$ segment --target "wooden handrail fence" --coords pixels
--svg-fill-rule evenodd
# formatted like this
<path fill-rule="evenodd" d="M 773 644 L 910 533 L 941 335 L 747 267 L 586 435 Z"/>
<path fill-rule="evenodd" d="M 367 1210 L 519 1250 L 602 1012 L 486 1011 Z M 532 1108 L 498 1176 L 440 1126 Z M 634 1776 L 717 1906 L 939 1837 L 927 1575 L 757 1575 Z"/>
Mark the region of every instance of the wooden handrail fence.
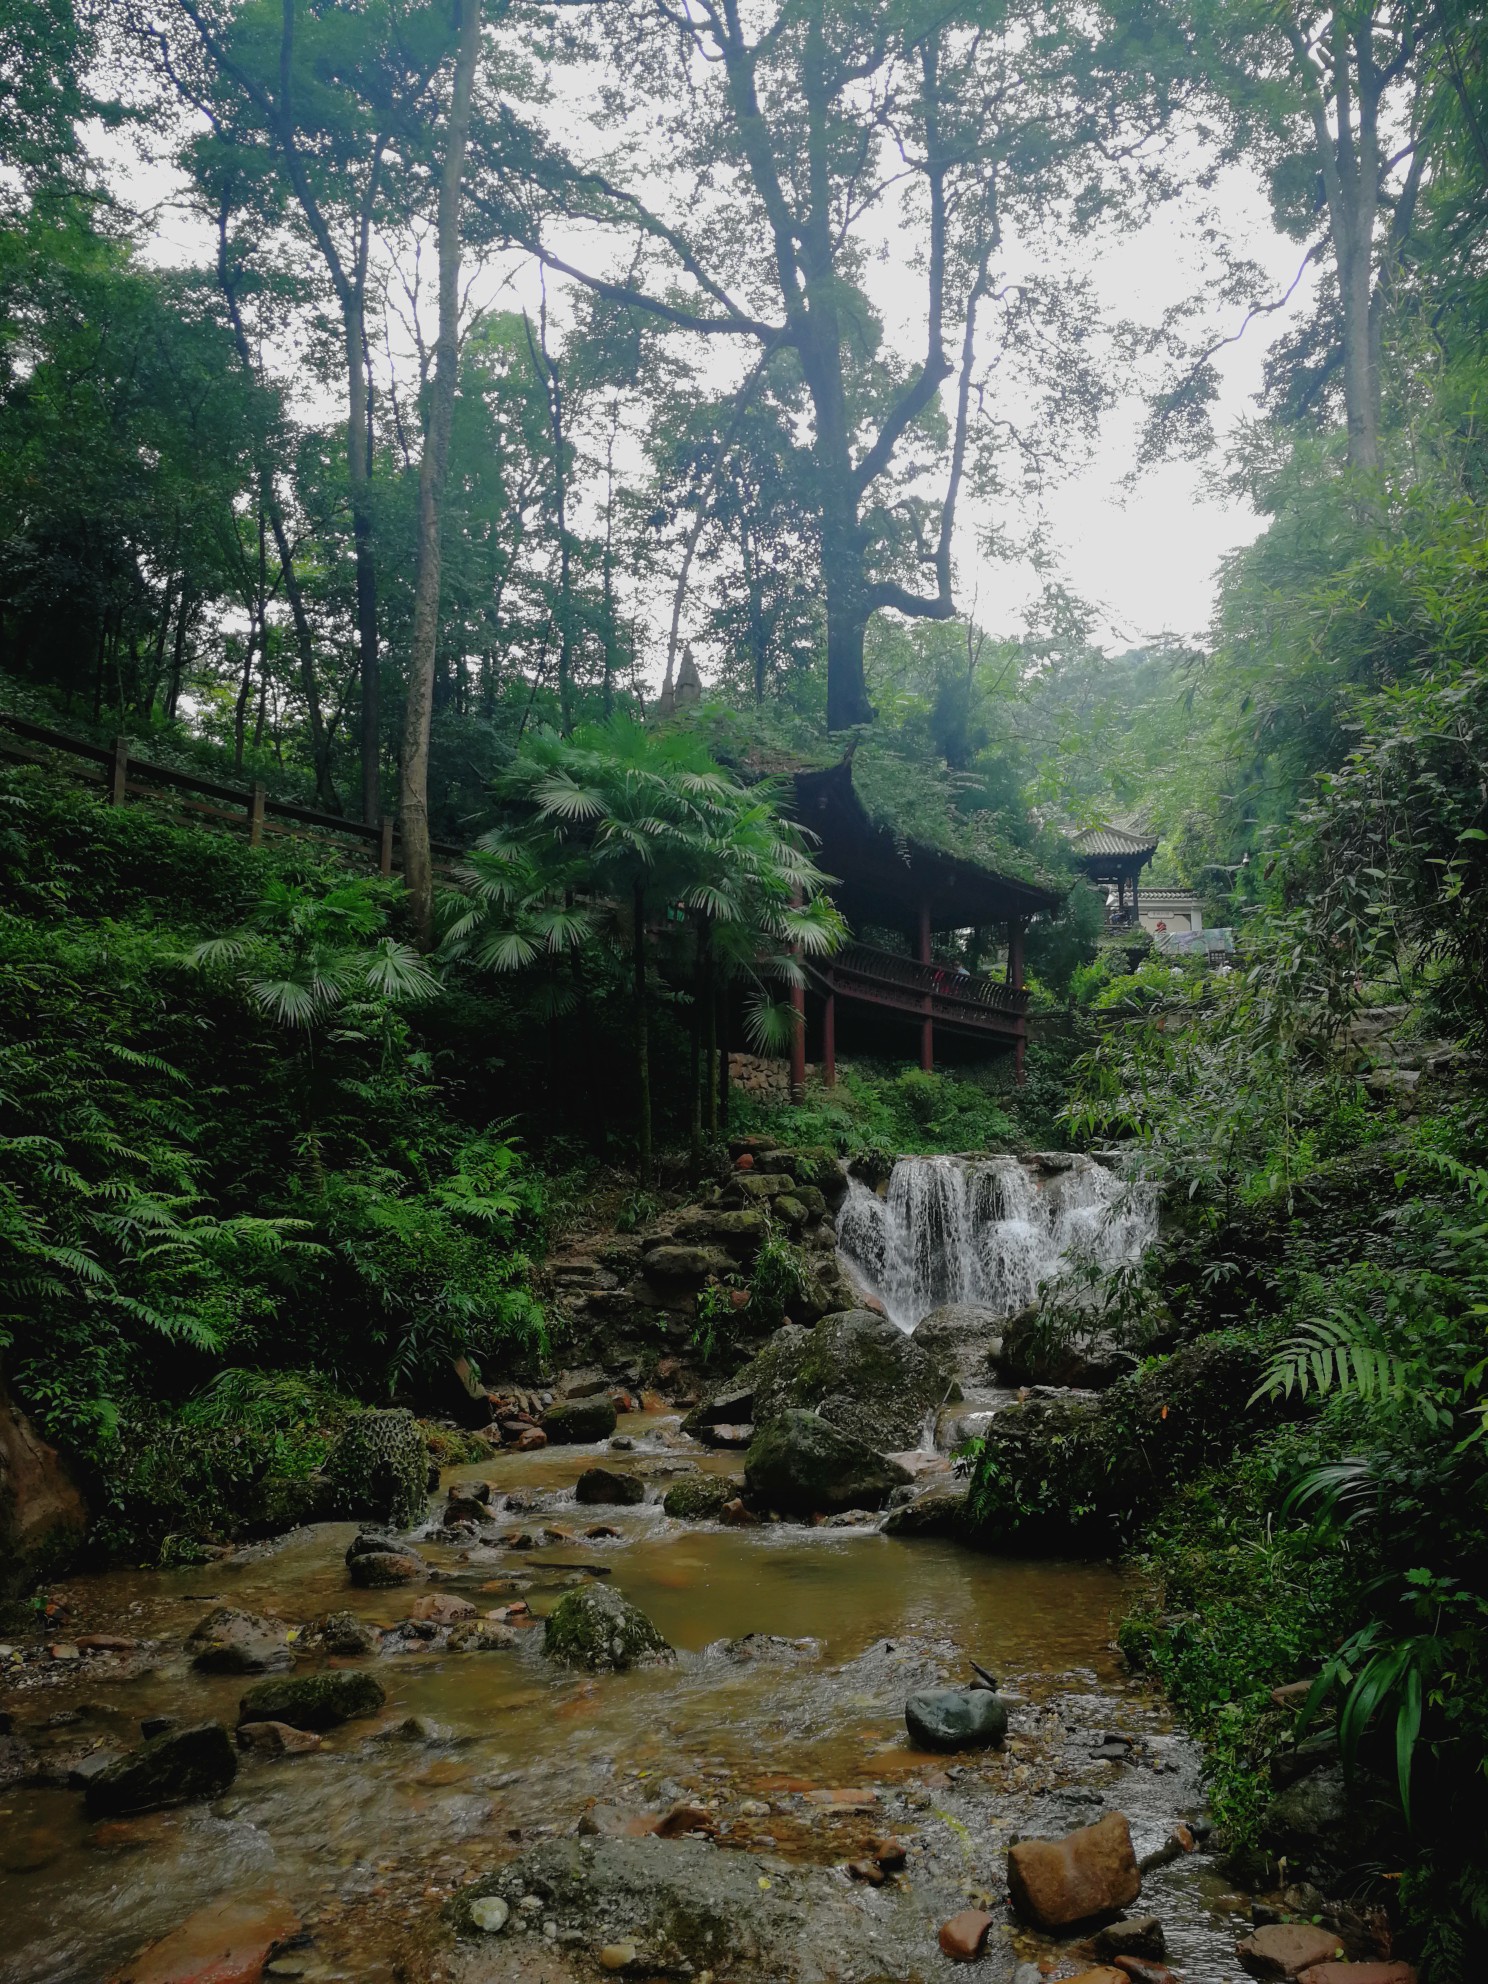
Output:
<path fill-rule="evenodd" d="M 251 846 L 261 845 L 268 833 L 311 839 L 328 833 L 345 837 L 374 852 L 380 875 L 393 873 L 395 848 L 401 838 L 396 819 L 388 814 L 375 823 L 364 823 L 270 797 L 263 782 L 255 781 L 245 790 L 185 773 L 134 755 L 128 737 L 119 736 L 111 747 L 97 745 L 1 711 L 0 728 L 22 741 L 18 746 L 0 736 L 0 755 L 26 762 L 46 763 L 44 752 L 58 752 L 82 761 L 84 778 L 104 783 L 107 804 L 122 805 L 132 796 L 146 796 L 153 786 L 202 797 L 182 801 L 185 810 L 226 826 L 243 825 Z M 466 850 L 450 843 L 432 842 L 431 849 L 444 863 L 462 858 Z"/>

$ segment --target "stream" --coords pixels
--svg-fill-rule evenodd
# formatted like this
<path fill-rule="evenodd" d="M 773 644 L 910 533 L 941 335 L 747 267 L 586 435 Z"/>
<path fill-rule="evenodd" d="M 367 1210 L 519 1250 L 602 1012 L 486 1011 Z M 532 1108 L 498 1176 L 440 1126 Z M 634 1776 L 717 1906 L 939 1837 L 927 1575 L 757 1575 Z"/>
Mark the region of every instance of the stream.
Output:
<path fill-rule="evenodd" d="M 634 1508 L 578 1508 L 571 1484 L 594 1459 L 645 1475 L 655 1496 L 682 1467 L 736 1471 L 738 1457 L 691 1450 L 672 1415 L 634 1415 L 620 1424 L 634 1449 L 554 1448 L 446 1473 L 493 1482 L 503 1526 L 476 1549 L 421 1545 L 442 1590 L 468 1593 L 489 1609 L 522 1592 L 538 1620 L 589 1563 L 603 1568 L 685 1656 L 676 1667 L 590 1677 L 552 1668 L 535 1624 L 510 1652 L 384 1652 L 371 1663 L 389 1694 L 381 1720 L 343 1724 L 310 1756 L 243 1760 L 236 1783 L 220 1801 L 91 1826 L 75 1789 L 11 1785 L 0 1796 L 0 1915 L 7 1927 L 0 1976 L 29 1984 L 96 1984 L 140 1947 L 216 1897 L 269 1887 L 292 1901 L 313 1937 L 293 1974 L 320 1980 L 440 1979 L 438 1904 L 458 1887 L 550 1834 L 569 1834 L 596 1798 L 636 1813 L 692 1797 L 717 1806 L 721 1842 L 817 1866 L 837 1866 L 886 1828 L 924 1845 L 925 1875 L 952 1906 L 1002 1889 L 1001 1859 L 1015 1832 L 1068 1829 L 1112 1808 L 1128 1813 L 1139 1854 L 1159 1845 L 1177 1818 L 1201 1810 L 1196 1756 L 1154 1694 L 1125 1675 L 1110 1645 L 1122 1578 L 1106 1564 L 1001 1561 L 944 1541 L 888 1539 L 873 1528 L 691 1526 L 665 1518 L 655 1500 Z M 192 1673 L 181 1643 L 207 1609 L 222 1602 L 296 1622 L 339 1608 L 386 1627 L 407 1616 L 413 1591 L 353 1591 L 342 1558 L 355 1525 L 333 1523 L 238 1551 L 206 1569 L 85 1575 L 63 1588 L 69 1635 L 109 1631 L 138 1641 L 135 1651 L 92 1654 L 4 1697 L 16 1724 L 55 1756 L 58 1773 L 83 1749 L 128 1747 L 145 1716 L 233 1720 L 245 1680 Z M 1148 1877 L 1141 1904 L 1164 1918 L 1171 1961 L 1186 1984 L 1218 1984 L 1235 1976 L 1234 1943 L 1247 1904 L 1200 1854 Z M 1007 1750 L 948 1760 L 913 1752 L 902 1725 L 903 1697 L 930 1674 L 965 1680 L 968 1657 L 994 1669 L 1014 1710 Z M 881 1801 L 874 1815 L 834 1814 L 809 1800 L 815 1787 L 870 1787 Z M 718 1646 L 751 1633 L 818 1642 L 781 1662 Z M 1111 1762 L 1089 1755 L 1107 1729 L 1140 1739 L 1142 1763 Z M 923 1976 L 959 1974 L 929 1946 Z M 501 1498 L 530 1502 L 506 1524 Z M 544 1539 L 545 1525 L 573 1531 L 576 1541 Z M 1025 1955 L 1059 1949 L 1025 1936 Z M 618 1535 L 585 1539 L 597 1523 Z"/>
<path fill-rule="evenodd" d="M 490 1483 L 492 1517 L 476 1539 L 439 1540 L 440 1498 L 429 1498 L 430 1539 L 418 1541 L 432 1582 L 380 1592 L 352 1588 L 343 1556 L 356 1524 L 319 1524 L 186 1570 L 81 1574 L 59 1588 L 53 1639 L 115 1634 L 133 1644 L 11 1668 L 0 1706 L 34 1757 L 28 1780 L 0 1787 L 0 1978 L 19 1984 L 100 1984 L 145 1945 L 210 1903 L 271 1890 L 299 1914 L 305 1935 L 270 1974 L 360 1984 L 559 1984 L 596 1977 L 597 1930 L 523 1913 L 478 1949 L 452 1941 L 440 1909 L 462 1887 L 552 1840 L 569 1840 L 596 1804 L 623 1821 L 686 1802 L 707 1807 L 714 1843 L 646 1844 L 730 1872 L 730 1855 L 748 1856 L 750 1903 L 763 1911 L 804 1880 L 808 1919 L 831 1903 L 832 1950 L 803 1957 L 791 1976 L 904 1984 L 964 1974 L 936 1948 L 935 1922 L 973 1903 L 1005 1911 L 1005 1850 L 1020 1833 L 1060 1834 L 1115 1809 L 1127 1814 L 1139 1856 L 1203 1810 L 1196 1752 L 1150 1685 L 1127 1674 L 1112 1645 L 1124 1578 L 1108 1563 L 1004 1560 L 946 1541 L 881 1535 L 872 1517 L 742 1528 L 672 1521 L 659 1506 L 669 1482 L 698 1469 L 740 1477 L 743 1456 L 696 1446 L 663 1411 L 622 1416 L 615 1442 L 500 1454 L 442 1479 Z M 182 1643 L 206 1611 L 223 1604 L 297 1624 L 340 1609 L 387 1630 L 429 1589 L 470 1598 L 482 1613 L 520 1601 L 531 1610 L 510 1648 L 459 1652 L 390 1632 L 375 1654 L 328 1664 L 374 1670 L 388 1697 L 378 1718 L 343 1723 L 309 1755 L 245 1756 L 226 1796 L 133 1818 L 90 1823 L 69 1778 L 92 1752 L 131 1748 L 146 1717 L 235 1722 L 246 1679 L 193 1672 Z M 1229 1984 L 1250 1906 L 1201 1849 L 1149 1874 L 1136 1910 L 1162 1917 L 1171 1967 L 1185 1984 Z M 557 1668 L 542 1653 L 542 1619 L 568 1588 L 595 1576 L 625 1592 L 679 1652 L 676 1665 L 594 1675 Z M 905 1696 L 938 1680 L 965 1683 L 973 1660 L 996 1673 L 1012 1716 L 1005 1748 L 946 1757 L 913 1750 L 902 1719 Z M 1043 1938 L 1014 1925 L 977 1972 L 1004 1984 L 1019 1959 L 1069 1977 L 1090 1964 L 1089 1946 Z M 579 1506 L 572 1490 L 581 1471 L 599 1460 L 645 1481 L 639 1506 Z M 906 1842 L 907 1870 L 878 1893 L 850 1882 L 844 1866 L 885 1832 Z M 901 1286 L 899 1319 L 920 1298 Z"/>

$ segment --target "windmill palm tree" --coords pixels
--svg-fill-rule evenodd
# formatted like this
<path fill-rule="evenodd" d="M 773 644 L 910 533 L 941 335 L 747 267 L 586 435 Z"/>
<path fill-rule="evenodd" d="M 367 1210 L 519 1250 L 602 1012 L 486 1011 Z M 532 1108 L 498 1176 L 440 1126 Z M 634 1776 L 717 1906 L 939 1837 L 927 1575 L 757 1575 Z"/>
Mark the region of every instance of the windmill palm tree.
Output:
<path fill-rule="evenodd" d="M 446 941 L 495 970 L 514 970 L 576 950 L 592 939 L 605 912 L 623 927 L 630 958 L 638 1102 L 639 1170 L 648 1183 L 653 1169 L 650 1040 L 651 925 L 669 906 L 679 908 L 695 931 L 694 1059 L 707 1002 L 702 991 L 718 960 L 753 979 L 750 1034 L 761 1043 L 778 1041 L 796 1016 L 768 991 L 772 981 L 790 983 L 800 971 L 797 952 L 831 950 L 843 929 L 798 830 L 781 820 L 768 793 L 747 789 L 715 762 L 699 739 L 682 732 L 649 730 L 622 714 L 604 724 L 582 726 L 566 737 L 546 731 L 531 735 L 498 783 L 497 796 L 513 814 L 513 824 L 482 838 L 460 875 L 468 895 Z M 694 1080 L 694 1145 L 701 1146 L 699 1084 Z"/>

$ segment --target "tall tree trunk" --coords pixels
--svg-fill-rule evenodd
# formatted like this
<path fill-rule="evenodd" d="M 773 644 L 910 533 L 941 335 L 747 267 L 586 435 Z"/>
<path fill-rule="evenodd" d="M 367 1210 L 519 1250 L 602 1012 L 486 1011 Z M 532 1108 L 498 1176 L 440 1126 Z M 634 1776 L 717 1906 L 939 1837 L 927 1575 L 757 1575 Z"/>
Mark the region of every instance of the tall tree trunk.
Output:
<path fill-rule="evenodd" d="M 176 626 L 168 685 L 163 713 L 168 721 L 174 721 L 183 684 L 186 642 L 192 608 L 190 592 L 183 582 Z"/>
<path fill-rule="evenodd" d="M 353 524 L 360 686 L 360 754 L 362 819 L 369 824 L 375 823 L 382 811 L 380 773 L 380 688 L 376 588 L 371 501 L 371 433 L 362 302 L 359 294 L 345 306 L 344 336 L 348 373 L 348 473 Z"/>
<path fill-rule="evenodd" d="M 689 1157 L 690 1177 L 695 1184 L 700 1178 L 702 1171 L 704 1106 L 702 1092 L 703 1086 L 711 1086 L 711 1068 L 704 1072 L 702 1049 L 706 995 L 705 925 L 700 925 L 695 944 L 693 997 L 689 1033 Z"/>
<path fill-rule="evenodd" d="M 441 526 L 459 363 L 459 303 L 461 191 L 481 30 L 481 0 L 461 0 L 461 21 L 440 193 L 438 229 L 439 319 L 431 409 L 419 477 L 419 543 L 411 651 L 400 769 L 400 810 L 404 872 L 417 942 L 426 951 L 434 941 L 433 884 L 428 817 L 428 768 L 441 583 Z"/>
<path fill-rule="evenodd" d="M 635 1046 L 638 1088 L 638 1176 L 643 1189 L 652 1182 L 652 1114 L 649 1069 L 649 1020 L 647 998 L 647 969 L 644 884 L 638 880 L 633 887 L 633 933 L 632 956 Z"/>
<path fill-rule="evenodd" d="M 719 1099 L 716 1063 L 718 1032 L 718 1003 L 716 990 L 711 921 L 705 921 L 703 928 L 703 978 L 701 994 L 705 1020 L 704 1086 L 706 1090 L 707 1131 L 710 1141 L 716 1142 L 719 1132 Z"/>

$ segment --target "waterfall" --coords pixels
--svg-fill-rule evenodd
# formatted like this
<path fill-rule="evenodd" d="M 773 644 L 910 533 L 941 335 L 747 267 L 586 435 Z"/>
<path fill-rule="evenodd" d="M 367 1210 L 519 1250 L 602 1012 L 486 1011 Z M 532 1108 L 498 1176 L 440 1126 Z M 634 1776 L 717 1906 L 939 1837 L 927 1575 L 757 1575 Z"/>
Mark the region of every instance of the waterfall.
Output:
<path fill-rule="evenodd" d="M 1051 1176 L 1017 1157 L 968 1158 L 942 1157 L 899 1159 L 883 1198 L 854 1178 L 838 1219 L 838 1247 L 857 1277 L 877 1295 L 891 1319 L 905 1331 L 945 1302 L 974 1304 L 1008 1317 L 1033 1302 L 1041 1286 L 1082 1262 L 1107 1270 L 1138 1260 L 1156 1231 L 1156 1194 L 1087 1157 L 1060 1158 Z"/>

